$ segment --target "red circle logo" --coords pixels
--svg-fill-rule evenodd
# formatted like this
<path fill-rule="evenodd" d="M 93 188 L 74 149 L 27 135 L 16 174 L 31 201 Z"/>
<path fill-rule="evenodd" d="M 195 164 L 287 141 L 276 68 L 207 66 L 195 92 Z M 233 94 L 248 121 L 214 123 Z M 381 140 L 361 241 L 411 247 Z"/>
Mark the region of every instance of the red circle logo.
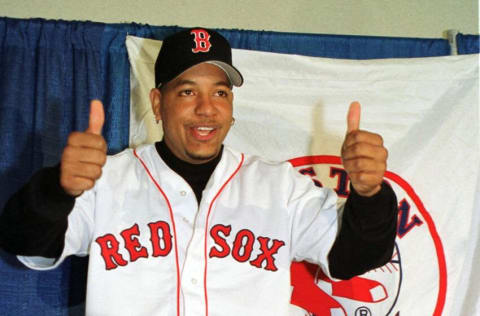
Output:
<path fill-rule="evenodd" d="M 441 315 L 445 302 L 447 283 L 446 263 L 442 243 L 432 218 L 412 186 L 397 174 L 387 171 L 384 178 L 397 194 L 399 213 L 397 227 L 397 236 L 394 253 L 389 263 L 382 267 L 345 281 L 334 281 L 325 276 L 318 266 L 307 263 L 294 263 L 291 268 L 293 289 L 292 303 L 298 315 L 334 316 L 341 315 L 367 316 L 374 315 L 400 315 L 400 311 L 408 315 L 412 313 L 412 308 L 421 308 L 421 314 L 439 316 Z M 301 173 L 310 176 L 316 185 L 334 188 L 341 204 L 349 194 L 349 180 L 338 156 L 319 156 L 296 157 L 289 162 Z M 411 304 L 412 295 L 422 296 L 421 307 Z M 425 284 L 430 286 L 425 290 Z"/>

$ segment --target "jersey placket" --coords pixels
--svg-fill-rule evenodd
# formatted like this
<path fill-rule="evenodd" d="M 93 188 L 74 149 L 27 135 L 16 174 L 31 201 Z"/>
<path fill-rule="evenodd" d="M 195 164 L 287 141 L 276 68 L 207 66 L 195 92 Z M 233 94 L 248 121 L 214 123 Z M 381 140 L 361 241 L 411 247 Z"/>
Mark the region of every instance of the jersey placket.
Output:
<path fill-rule="evenodd" d="M 173 233 L 175 240 L 177 267 L 177 271 L 180 275 L 180 287 L 179 308 L 176 315 L 198 315 L 199 311 L 204 311 L 204 315 L 208 316 L 207 260 L 208 230 L 211 225 L 209 218 L 214 211 L 215 200 L 219 197 L 222 191 L 239 170 L 243 163 L 244 157 L 242 153 L 240 161 L 233 161 L 227 162 L 223 158 L 219 163 L 204 191 L 202 200 L 198 208 L 196 199 L 193 191 L 184 179 L 169 169 L 158 168 L 154 163 L 151 167 L 154 171 L 152 175 L 143 160 L 135 153 L 144 166 L 146 171 L 171 209 Z M 165 164 L 159 159 L 160 165 Z"/>
<path fill-rule="evenodd" d="M 184 299 L 184 316 L 194 315 L 198 315 L 198 311 L 205 311 L 204 284 L 204 271 L 205 267 L 204 248 L 206 216 L 207 214 L 209 203 L 203 198 L 192 222 L 191 238 L 188 243 L 185 254 L 185 259 L 183 267 L 181 279 L 183 299 Z"/>

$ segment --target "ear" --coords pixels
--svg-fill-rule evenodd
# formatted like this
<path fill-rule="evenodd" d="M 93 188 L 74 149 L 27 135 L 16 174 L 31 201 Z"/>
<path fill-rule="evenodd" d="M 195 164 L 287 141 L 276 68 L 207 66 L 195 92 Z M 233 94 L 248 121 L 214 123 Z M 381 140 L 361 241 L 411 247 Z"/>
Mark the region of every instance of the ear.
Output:
<path fill-rule="evenodd" d="M 159 89 L 155 88 L 153 88 L 150 92 L 149 96 L 150 98 L 152 109 L 154 115 L 156 120 L 159 121 L 161 120 L 161 110 L 160 112 L 161 104 L 161 92 Z"/>

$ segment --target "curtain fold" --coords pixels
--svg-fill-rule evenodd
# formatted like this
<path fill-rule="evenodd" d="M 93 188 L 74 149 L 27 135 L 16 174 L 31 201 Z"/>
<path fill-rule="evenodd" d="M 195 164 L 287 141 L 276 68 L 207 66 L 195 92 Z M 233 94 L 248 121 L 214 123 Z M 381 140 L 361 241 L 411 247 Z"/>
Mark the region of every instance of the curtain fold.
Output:
<path fill-rule="evenodd" d="M 109 153 L 116 153 L 128 146 L 130 106 L 130 69 L 125 44 L 125 38 L 127 34 L 160 40 L 182 28 L 174 26 L 165 27 L 136 24 L 113 24 L 26 19 L 0 18 L 0 144 L 3 149 L 0 164 L 0 211 L 10 195 L 20 187 L 40 167 L 57 164 L 69 133 L 74 130 L 84 130 L 88 124 L 89 103 L 92 98 L 99 98 L 104 102 L 106 121 L 103 132 L 109 147 Z M 220 29 L 221 33 L 229 40 L 234 48 L 323 57 L 356 59 L 420 57 L 449 55 L 448 41 L 443 39 L 420 39 L 304 34 Z M 13 256 L 0 251 L 0 315 L 84 315 L 83 302 L 85 294 L 86 259 L 70 259 L 57 270 L 46 272 L 30 271 L 21 266 Z"/>
<path fill-rule="evenodd" d="M 88 99 L 101 98 L 104 90 L 102 75 L 100 71 L 101 58 L 100 45 L 103 26 L 91 23 L 71 23 L 35 20 L 24 21 L 4 19 L 0 22 L 0 69 L 2 73 L 0 80 L 0 140 L 5 154 L 1 155 L 0 162 L 2 179 L 10 179 L 0 183 L 2 198 L 0 202 L 4 202 L 4 192 L 9 191 L 27 179 L 32 172 L 43 166 L 57 163 L 69 131 L 86 128 L 88 118 Z M 16 182 L 14 186 L 10 181 Z"/>
<path fill-rule="evenodd" d="M 1 19 L 0 25 L 0 143 L 4 151 L 0 158 L 0 203 L 2 209 L 7 198 L 23 184 L 36 169 L 58 163 L 60 155 L 69 133 L 74 130 L 83 130 L 88 124 L 88 101 L 93 98 L 102 98 L 105 90 L 105 85 L 101 67 L 103 25 L 89 22 L 66 22 L 60 21 Z M 74 263 L 69 262 L 60 269 L 42 273 L 28 270 L 18 264 L 13 256 L 1 252 L 0 263 L 0 280 L 1 288 L 0 315 L 71 315 L 75 305 L 82 306 L 86 270 L 84 260 L 74 259 Z M 70 281 L 78 278 L 77 282 Z"/>

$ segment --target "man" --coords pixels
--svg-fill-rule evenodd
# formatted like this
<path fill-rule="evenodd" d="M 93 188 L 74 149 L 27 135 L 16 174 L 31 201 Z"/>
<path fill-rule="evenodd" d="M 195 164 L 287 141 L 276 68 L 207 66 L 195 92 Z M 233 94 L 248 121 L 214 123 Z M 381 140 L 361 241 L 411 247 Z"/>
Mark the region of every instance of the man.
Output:
<path fill-rule="evenodd" d="M 177 33 L 165 39 L 155 65 L 156 87 L 149 93 L 156 121 L 162 121 L 164 136 L 162 142 L 106 157 L 106 142 L 101 135 L 104 118 L 102 103 L 97 100 L 92 101 L 89 128 L 84 132 L 75 132 L 70 135 L 59 166 L 42 170 L 8 202 L 0 222 L 2 248 L 17 254 L 22 262 L 35 269 L 50 269 L 56 267 L 69 255 L 90 255 L 86 311 L 90 315 L 288 315 L 290 296 L 290 265 L 292 261 L 307 261 L 319 264 L 327 275 L 338 278 L 348 278 L 384 264 L 391 258 L 396 229 L 396 200 L 393 190 L 381 182 L 386 168 L 387 152 L 379 135 L 359 130 L 360 109 L 358 103 L 353 103 L 348 113 L 347 134 L 342 149 L 342 160 L 351 180 L 351 193 L 345 205 L 342 219 L 338 220 L 335 195 L 332 190 L 316 187 L 309 178 L 299 174 L 287 163 L 272 163 L 236 151 L 222 144 L 232 124 L 233 86 L 240 86 L 244 79 L 232 64 L 230 46 L 222 36 L 213 31 L 197 28 Z"/>

